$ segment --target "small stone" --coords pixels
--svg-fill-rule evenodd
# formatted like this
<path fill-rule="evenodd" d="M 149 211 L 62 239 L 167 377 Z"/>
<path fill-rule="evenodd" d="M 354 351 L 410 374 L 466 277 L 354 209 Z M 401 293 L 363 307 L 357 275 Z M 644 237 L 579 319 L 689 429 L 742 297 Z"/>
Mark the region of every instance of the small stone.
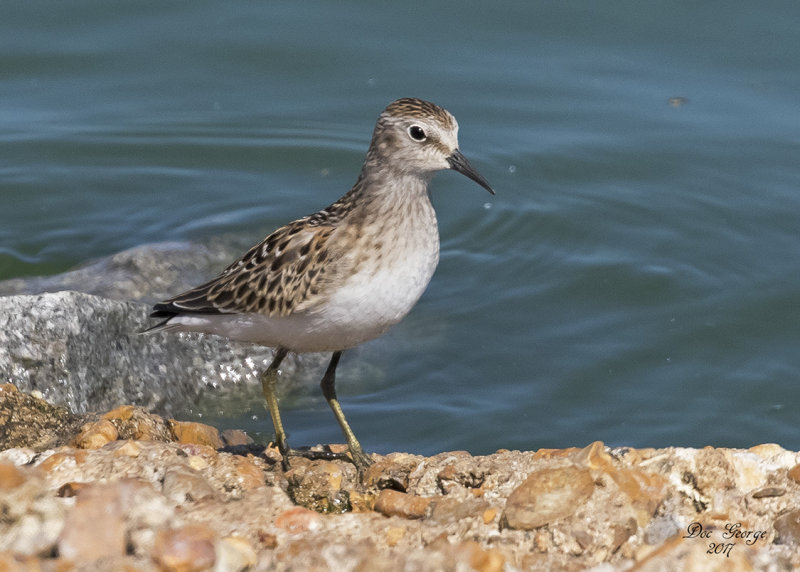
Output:
<path fill-rule="evenodd" d="M 256 552 L 248 541 L 240 537 L 232 536 L 221 539 L 216 546 L 216 562 L 214 568 L 215 572 L 242 572 L 251 568 L 257 563 L 258 559 Z"/>
<path fill-rule="evenodd" d="M 193 502 L 207 498 L 214 498 L 215 492 L 204 478 L 196 472 L 187 467 L 175 466 L 167 469 L 163 481 L 163 487 L 162 491 L 164 495 L 179 504 L 183 504 L 187 502 Z"/>
<path fill-rule="evenodd" d="M 244 490 L 251 490 L 266 486 L 263 470 L 254 463 L 247 457 L 234 456 L 232 460 L 236 469 L 235 477 Z"/>
<path fill-rule="evenodd" d="M 278 515 L 275 521 L 275 526 L 294 534 L 318 529 L 321 524 L 321 517 L 317 512 L 301 507 L 294 507 L 285 511 Z"/>
<path fill-rule="evenodd" d="M 49 456 L 37 465 L 40 469 L 48 473 L 56 469 L 66 463 L 77 463 L 77 459 L 76 456 L 77 450 L 70 451 L 58 451 Z"/>
<path fill-rule="evenodd" d="M 13 489 L 21 485 L 25 481 L 25 477 L 21 471 L 14 465 L 3 461 L 0 465 L 0 489 Z"/>
<path fill-rule="evenodd" d="M 120 456 L 134 458 L 138 457 L 142 451 L 142 446 L 138 441 L 124 440 L 122 441 L 115 441 L 108 444 L 103 448 L 106 450 L 113 451 L 113 456 Z"/>
<path fill-rule="evenodd" d="M 276 548 L 278 544 L 276 535 L 274 534 L 263 531 L 259 531 L 257 535 L 258 541 L 263 548 L 272 549 Z"/>
<path fill-rule="evenodd" d="M 627 498 L 632 506 L 636 511 L 638 524 L 644 526 L 649 522 L 658 507 L 666 496 L 668 489 L 668 481 L 658 473 L 644 471 L 637 467 L 631 467 L 623 466 L 611 456 L 602 442 L 598 441 L 591 444 L 579 452 L 575 457 L 579 465 L 586 466 L 593 471 L 593 476 L 606 475 L 611 478 L 619 489 Z"/>
<path fill-rule="evenodd" d="M 124 510 L 120 502 L 120 489 L 116 483 L 111 484 L 93 484 L 79 489 L 74 508 L 67 514 L 64 527 L 58 541 L 58 552 L 61 557 L 74 561 L 95 561 L 101 558 L 108 558 L 125 555 L 126 545 L 124 518 Z"/>
<path fill-rule="evenodd" d="M 70 482 L 61 486 L 57 491 L 57 496 L 63 498 L 71 498 L 76 496 L 80 491 L 88 486 L 92 486 L 88 483 L 78 482 Z"/>
<path fill-rule="evenodd" d="M 206 525 L 188 525 L 181 528 L 164 530 L 158 532 L 155 539 L 152 555 L 153 560 L 159 565 L 164 572 L 197 572 L 209 569 L 215 564 L 216 558 L 215 543 L 216 533 Z"/>
<path fill-rule="evenodd" d="M 379 494 L 374 506 L 374 510 L 388 516 L 397 516 L 408 519 L 419 519 L 424 517 L 432 499 L 418 496 L 384 488 Z"/>
<path fill-rule="evenodd" d="M 350 511 L 351 507 L 348 491 L 342 489 L 344 477 L 340 465 L 331 461 L 309 461 L 305 459 L 297 459 L 294 463 L 294 467 L 285 474 L 288 484 L 288 491 L 290 498 L 297 504 L 323 514 L 338 514 Z"/>
<path fill-rule="evenodd" d="M 175 437 L 179 443 L 197 444 L 209 446 L 215 449 L 223 448 L 224 444 L 217 429 L 211 426 L 195 422 L 183 422 L 170 420 L 170 426 Z"/>
<path fill-rule="evenodd" d="M 343 454 L 349 452 L 349 447 L 345 444 L 339 444 L 333 443 L 328 445 L 328 449 L 333 453 L 338 455 L 339 454 Z"/>
<path fill-rule="evenodd" d="M 485 510 L 483 514 L 483 518 L 484 524 L 490 524 L 495 518 L 498 512 L 496 508 L 490 508 Z"/>
<path fill-rule="evenodd" d="M 800 483 L 800 464 L 797 464 L 787 471 L 787 477 L 796 483 Z"/>
<path fill-rule="evenodd" d="M 775 543 L 796 546 L 800 545 L 800 509 L 795 509 L 776 518 L 773 525 L 776 533 Z"/>
<path fill-rule="evenodd" d="M 782 496 L 786 494 L 786 489 L 782 487 L 766 487 L 752 493 L 752 497 L 755 499 L 765 498 L 778 497 Z"/>
<path fill-rule="evenodd" d="M 485 501 L 474 499 L 470 499 L 466 501 L 460 501 L 455 498 L 443 497 L 431 501 L 430 520 L 443 524 L 448 524 L 475 517 L 482 517 L 489 504 Z"/>
<path fill-rule="evenodd" d="M 408 489 L 409 481 L 409 474 L 419 465 L 419 457 L 403 453 L 392 453 L 392 454 L 377 458 L 373 464 L 366 470 L 363 480 L 367 486 L 380 489 L 392 489 L 404 492 Z"/>
<path fill-rule="evenodd" d="M 668 539 L 678 534 L 682 529 L 681 524 L 677 522 L 672 515 L 667 515 L 654 518 L 644 531 L 644 541 L 650 545 L 660 545 Z"/>
<path fill-rule="evenodd" d="M 97 449 L 117 439 L 119 435 L 117 430 L 113 423 L 107 419 L 103 419 L 83 426 L 80 433 L 75 440 L 76 446 L 82 449 Z"/>
<path fill-rule="evenodd" d="M 116 419 L 125 421 L 126 420 L 130 420 L 133 415 L 135 408 L 133 405 L 124 405 L 109 411 L 101 416 L 101 418 L 109 420 Z"/>
<path fill-rule="evenodd" d="M 458 547 L 458 552 L 462 553 L 466 551 L 469 555 L 469 564 L 471 568 L 479 572 L 502 572 L 505 566 L 505 558 L 499 551 L 492 549 L 487 550 L 481 547 L 477 542 L 471 541 L 467 541 L 461 543 Z"/>
<path fill-rule="evenodd" d="M 632 535 L 636 533 L 638 526 L 636 520 L 632 517 L 625 523 L 612 525 L 613 537 L 611 548 L 612 553 L 616 552 Z"/>
<path fill-rule="evenodd" d="M 197 455 L 190 455 L 187 460 L 189 467 L 197 471 L 199 471 L 208 468 L 209 464 L 207 460 L 203 456 Z"/>
<path fill-rule="evenodd" d="M 532 474 L 509 495 L 503 516 L 503 521 L 506 527 L 514 529 L 532 530 L 571 515 L 590 498 L 594 489 L 594 481 L 588 469 L 582 469 L 575 466 L 545 469 Z"/>
<path fill-rule="evenodd" d="M 222 430 L 221 437 L 226 446 L 248 445 L 254 443 L 253 439 L 242 430 L 231 429 Z"/>
<path fill-rule="evenodd" d="M 397 545 L 407 533 L 407 529 L 404 527 L 390 527 L 386 529 L 385 536 L 386 542 L 388 546 L 393 547 Z"/>
<path fill-rule="evenodd" d="M 17 467 L 18 475 L 13 471 L 6 469 L 6 486 L 0 488 L 0 553 L 7 551 L 23 555 L 47 553 L 53 550 L 60 531 L 64 525 L 64 502 L 56 497 L 47 484 L 43 474 L 38 468 L 26 467 Z M 19 476 L 23 479 L 19 482 Z"/>

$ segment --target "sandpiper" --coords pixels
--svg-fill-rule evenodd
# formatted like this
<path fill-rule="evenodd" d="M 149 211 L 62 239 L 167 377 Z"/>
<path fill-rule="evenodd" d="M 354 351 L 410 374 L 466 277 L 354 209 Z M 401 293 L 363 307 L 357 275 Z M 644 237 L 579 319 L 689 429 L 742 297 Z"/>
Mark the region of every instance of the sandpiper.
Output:
<path fill-rule="evenodd" d="M 458 148 L 458 123 L 448 111 L 430 102 L 405 97 L 389 104 L 378 118 L 361 173 L 350 191 L 325 209 L 294 221 L 273 232 L 211 281 L 155 305 L 150 317 L 167 318 L 147 331 L 179 331 L 202 332 L 276 348 L 272 362 L 261 376 L 262 388 L 274 428 L 284 470 L 289 469 L 288 455 L 298 453 L 288 447 L 275 391 L 279 366 L 288 352 L 333 352 L 321 383 L 322 391 L 345 435 L 351 459 L 361 472 L 371 463 L 344 416 L 335 391 L 335 371 L 343 351 L 381 335 L 409 312 L 428 285 L 439 259 L 439 240 L 436 215 L 429 197 L 428 183 L 435 172 L 450 169 L 460 172 L 494 194 L 492 187 L 468 162 Z"/>

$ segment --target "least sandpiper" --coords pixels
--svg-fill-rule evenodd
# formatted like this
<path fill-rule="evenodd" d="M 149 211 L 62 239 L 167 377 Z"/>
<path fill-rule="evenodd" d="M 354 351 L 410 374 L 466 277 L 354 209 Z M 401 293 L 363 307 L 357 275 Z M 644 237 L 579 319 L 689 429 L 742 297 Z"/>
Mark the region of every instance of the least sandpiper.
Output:
<path fill-rule="evenodd" d="M 361 471 L 371 464 L 344 416 L 335 391 L 335 371 L 343 351 L 381 335 L 409 312 L 428 285 L 439 259 L 439 240 L 436 215 L 429 198 L 428 183 L 435 172 L 453 168 L 494 194 L 490 185 L 468 162 L 458 148 L 458 123 L 448 111 L 430 102 L 405 97 L 390 103 L 378 118 L 361 173 L 351 190 L 329 207 L 277 229 L 211 281 L 155 305 L 151 317 L 167 318 L 147 331 L 180 331 L 203 332 L 276 348 L 273 360 L 261 376 L 262 388 L 271 415 L 284 470 L 289 468 L 288 456 L 297 452 L 289 449 L 280 416 L 275 389 L 279 365 L 288 352 L 334 352 L 321 382 L 322 391 L 345 435 L 352 460 Z"/>

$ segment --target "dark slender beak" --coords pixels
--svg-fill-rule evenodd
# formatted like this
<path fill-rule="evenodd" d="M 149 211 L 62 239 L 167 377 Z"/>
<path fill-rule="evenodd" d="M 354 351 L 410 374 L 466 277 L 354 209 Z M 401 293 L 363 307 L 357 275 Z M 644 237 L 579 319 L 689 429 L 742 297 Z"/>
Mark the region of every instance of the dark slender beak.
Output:
<path fill-rule="evenodd" d="M 448 159 L 448 163 L 450 164 L 450 168 L 468 177 L 480 185 L 493 195 L 496 194 L 486 179 L 475 170 L 460 151 L 457 148 Z"/>

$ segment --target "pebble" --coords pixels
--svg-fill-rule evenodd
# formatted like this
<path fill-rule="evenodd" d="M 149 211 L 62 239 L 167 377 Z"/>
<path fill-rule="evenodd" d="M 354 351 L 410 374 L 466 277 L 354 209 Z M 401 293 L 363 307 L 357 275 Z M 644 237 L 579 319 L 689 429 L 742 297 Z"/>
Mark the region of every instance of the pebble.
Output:
<path fill-rule="evenodd" d="M 444 453 L 428 458 L 408 454 L 372 455 L 375 462 L 362 481 L 350 462 L 292 459 L 292 470 L 285 474 L 266 456 L 249 454 L 250 448 L 217 451 L 207 438 L 174 444 L 172 432 L 150 441 L 134 439 L 138 427 L 168 428 L 168 422 L 139 408 L 123 406 L 100 417 L 115 426 L 120 436 L 98 448 L 54 447 L 43 449 L 25 445 L 0 452 L 0 570 L 126 570 L 139 572 L 209 570 L 213 572 L 273 570 L 478 570 L 485 572 L 516 569 L 567 570 L 767 570 L 800 569 L 800 454 L 769 444 L 747 450 L 670 448 L 655 449 L 606 448 L 600 441 L 580 448 L 532 452 L 514 451 L 474 457 L 465 452 Z M 709 555 L 705 539 L 683 539 L 688 522 L 701 521 L 718 536 L 728 522 L 765 534 L 752 547 L 737 539 L 730 556 Z M 367 512 L 325 515 L 291 503 L 304 495 L 307 500 L 349 499 L 351 507 Z M 76 422 L 62 442 L 73 442 L 81 427 Z"/>
<path fill-rule="evenodd" d="M 75 441 L 76 446 L 83 449 L 96 449 L 116 440 L 119 435 L 117 430 L 113 423 L 107 419 L 102 419 L 97 421 L 83 426 L 81 432 L 77 437 Z"/>
<path fill-rule="evenodd" d="M 124 517 L 126 507 L 118 484 L 93 484 L 78 488 L 74 507 L 68 514 L 58 541 L 58 552 L 61 557 L 74 561 L 92 562 L 100 559 L 124 555 L 126 550 L 126 533 Z"/>
<path fill-rule="evenodd" d="M 217 429 L 211 426 L 196 422 L 185 422 L 170 420 L 170 426 L 175 437 L 179 443 L 196 444 L 209 446 L 215 449 L 220 449 L 225 445 Z"/>
<path fill-rule="evenodd" d="M 232 536 L 221 539 L 216 545 L 216 559 L 214 567 L 214 572 L 242 572 L 255 566 L 258 561 L 258 557 L 256 552 L 252 546 L 246 539 L 240 537 Z"/>
<path fill-rule="evenodd" d="M 594 489 L 594 481 L 588 469 L 584 469 L 574 466 L 544 469 L 533 473 L 519 486 L 508 497 L 503 515 L 503 520 L 506 527 L 513 529 L 532 530 L 569 516 L 588 500 Z"/>
<path fill-rule="evenodd" d="M 781 515 L 775 519 L 773 525 L 776 535 L 775 542 L 778 544 L 788 544 L 796 547 L 800 547 L 800 509 L 795 509 Z"/>
<path fill-rule="evenodd" d="M 196 471 L 186 466 L 175 465 L 167 469 L 163 481 L 162 493 L 170 499 L 179 504 L 183 504 L 187 502 L 192 502 L 215 497 L 216 493 L 203 476 Z"/>
<path fill-rule="evenodd" d="M 152 558 L 160 567 L 163 572 L 198 572 L 208 570 L 214 566 L 217 557 L 215 546 L 217 536 L 213 529 L 206 525 L 193 524 L 181 527 L 159 531 L 156 536 L 152 554 Z"/>
<path fill-rule="evenodd" d="M 383 489 L 379 494 L 375 502 L 374 510 L 387 516 L 396 516 L 408 519 L 420 519 L 425 516 L 432 499 L 405 493 L 389 489 Z"/>
<path fill-rule="evenodd" d="M 294 507 L 279 514 L 275 520 L 275 526 L 288 532 L 294 534 L 316 530 L 321 526 L 321 517 L 317 512 L 301 507 Z"/>
<path fill-rule="evenodd" d="M 13 489 L 21 485 L 25 481 L 25 477 L 22 472 L 14 464 L 7 462 L 0 462 L 0 489 Z"/>

